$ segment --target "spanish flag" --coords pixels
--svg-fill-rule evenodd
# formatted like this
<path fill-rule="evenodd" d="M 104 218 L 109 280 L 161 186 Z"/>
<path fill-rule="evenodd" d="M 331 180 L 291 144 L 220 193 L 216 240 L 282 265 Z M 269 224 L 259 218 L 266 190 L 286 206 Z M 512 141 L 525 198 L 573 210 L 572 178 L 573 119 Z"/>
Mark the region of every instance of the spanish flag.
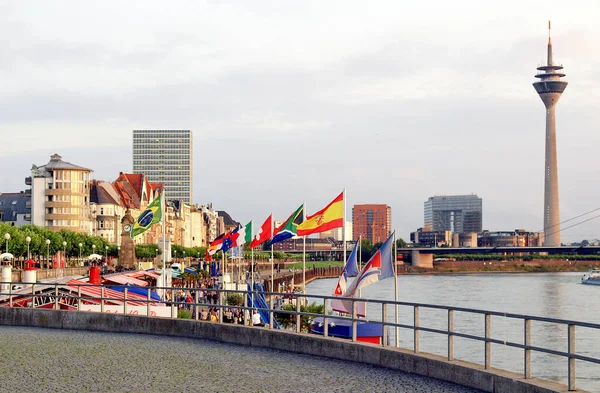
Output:
<path fill-rule="evenodd" d="M 297 236 L 305 236 L 330 230 L 336 228 L 343 227 L 344 213 L 344 192 L 342 192 L 330 203 L 326 207 L 314 214 L 306 217 L 306 220 L 297 226 Z"/>

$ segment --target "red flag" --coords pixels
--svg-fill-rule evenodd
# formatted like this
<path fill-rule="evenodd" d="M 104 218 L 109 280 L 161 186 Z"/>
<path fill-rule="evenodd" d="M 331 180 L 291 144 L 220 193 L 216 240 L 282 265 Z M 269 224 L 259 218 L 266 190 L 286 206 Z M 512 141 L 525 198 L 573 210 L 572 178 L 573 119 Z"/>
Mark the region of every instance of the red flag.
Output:
<path fill-rule="evenodd" d="M 265 221 L 260 228 L 257 234 L 250 244 L 250 248 L 253 248 L 261 244 L 272 237 L 273 226 L 272 219 L 272 215 L 270 215 Z"/>

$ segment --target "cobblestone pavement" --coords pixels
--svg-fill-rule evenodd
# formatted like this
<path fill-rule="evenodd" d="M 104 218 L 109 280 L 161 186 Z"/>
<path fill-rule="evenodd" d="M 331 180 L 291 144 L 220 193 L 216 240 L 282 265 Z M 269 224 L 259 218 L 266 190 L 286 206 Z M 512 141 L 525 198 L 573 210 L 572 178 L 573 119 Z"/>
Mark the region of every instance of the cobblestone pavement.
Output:
<path fill-rule="evenodd" d="M 164 337 L 150 335 L 122 334 L 0 326 L 0 392 L 278 392 L 440 392 L 449 393 L 476 392 L 475 390 L 426 378 L 372 366 L 280 351 L 226 344 L 206 340 Z"/>

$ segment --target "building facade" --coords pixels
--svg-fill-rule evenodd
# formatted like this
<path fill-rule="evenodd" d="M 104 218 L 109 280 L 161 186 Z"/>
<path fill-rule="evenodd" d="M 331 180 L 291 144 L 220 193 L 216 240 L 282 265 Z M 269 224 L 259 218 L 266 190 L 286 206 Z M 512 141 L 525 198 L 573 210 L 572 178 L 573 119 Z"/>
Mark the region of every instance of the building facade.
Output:
<path fill-rule="evenodd" d="M 434 248 L 439 247 L 451 247 L 453 243 L 453 233 L 450 231 L 430 231 L 426 228 L 419 228 L 416 232 L 411 232 L 410 237 L 411 242 L 416 245 L 420 247 L 430 247 Z"/>
<path fill-rule="evenodd" d="M 481 232 L 483 227 L 482 199 L 472 193 L 471 195 L 435 196 L 429 198 L 424 204 L 424 228 L 432 232 L 443 231 L 449 231 L 456 233 Z"/>
<path fill-rule="evenodd" d="M 31 220 L 30 214 L 31 202 L 30 196 L 23 192 L 17 193 L 0 193 L 0 222 L 5 222 L 10 223 L 15 226 L 20 226 L 30 224 Z"/>
<path fill-rule="evenodd" d="M 31 176 L 25 179 L 26 184 L 31 186 L 30 192 L 31 196 L 31 224 L 57 231 L 63 229 L 81 233 L 91 233 L 90 194 L 89 186 L 91 170 L 63 161 L 60 155 L 54 153 L 48 163 L 42 166 L 32 165 Z"/>
<path fill-rule="evenodd" d="M 145 174 L 150 182 L 161 183 L 165 189 L 167 200 L 183 200 L 185 204 L 191 205 L 193 197 L 193 145 L 192 132 L 188 130 L 133 130 L 133 173 Z"/>
<path fill-rule="evenodd" d="M 364 204 L 360 205 L 354 205 L 352 212 L 353 216 L 353 231 L 352 235 L 355 239 L 359 237 L 370 240 L 373 244 L 386 241 L 391 233 L 392 219 L 392 214 L 391 207 L 385 204 Z"/>
<path fill-rule="evenodd" d="M 319 233 L 317 238 L 323 239 L 327 239 L 331 238 L 339 242 L 343 241 L 343 228 L 336 228 L 331 230 Z M 350 221 L 346 221 L 345 225 L 346 235 L 346 241 L 350 241 L 355 240 L 353 236 L 353 223 Z"/>

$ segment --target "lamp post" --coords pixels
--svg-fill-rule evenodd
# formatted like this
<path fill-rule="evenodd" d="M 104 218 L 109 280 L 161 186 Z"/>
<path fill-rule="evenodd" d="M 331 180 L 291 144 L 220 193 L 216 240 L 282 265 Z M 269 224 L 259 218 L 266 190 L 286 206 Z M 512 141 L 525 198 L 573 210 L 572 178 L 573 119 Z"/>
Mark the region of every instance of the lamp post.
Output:
<path fill-rule="evenodd" d="M 31 238 L 32 237 L 28 236 L 25 238 L 27 245 L 27 255 L 28 261 L 30 258 L 30 246 Z"/>
<path fill-rule="evenodd" d="M 107 244 L 105 247 L 105 260 L 107 264 L 108 262 L 108 255 L 107 257 L 108 250 L 109 248 Z"/>
<path fill-rule="evenodd" d="M 158 257 L 158 247 L 155 251 L 156 253 L 156 257 Z"/>
<path fill-rule="evenodd" d="M 174 260 L 175 264 L 177 262 L 176 253 L 177 255 L 177 250 L 174 250 Z"/>
<path fill-rule="evenodd" d="M 46 268 L 50 267 L 49 266 L 49 248 L 51 241 L 48 239 L 47 238 L 45 242 L 47 246 L 46 264 Z"/>
<path fill-rule="evenodd" d="M 183 251 L 183 265 L 185 265 L 185 260 L 186 262 L 185 258 L 185 255 L 186 253 L 187 252 Z"/>
<path fill-rule="evenodd" d="M 9 240 L 11 237 L 9 233 L 5 233 L 4 238 L 6 241 L 6 251 L 8 254 L 9 248 Z"/>
<path fill-rule="evenodd" d="M 67 242 L 65 241 L 63 241 L 63 253 L 65 261 L 65 265 L 66 263 L 66 248 Z"/>

